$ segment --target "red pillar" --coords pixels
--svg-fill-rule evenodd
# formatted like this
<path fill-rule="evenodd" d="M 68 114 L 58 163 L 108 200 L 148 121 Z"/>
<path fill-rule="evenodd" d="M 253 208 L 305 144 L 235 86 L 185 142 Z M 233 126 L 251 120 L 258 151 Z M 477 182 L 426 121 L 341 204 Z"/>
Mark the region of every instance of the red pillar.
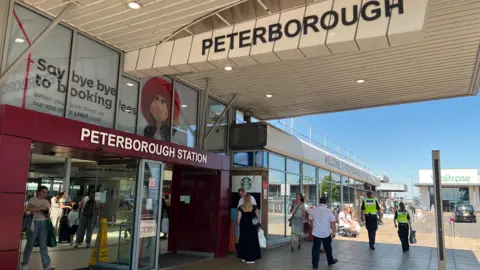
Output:
<path fill-rule="evenodd" d="M 225 256 L 228 251 L 229 238 L 230 208 L 230 195 L 231 191 L 230 182 L 230 171 L 226 170 L 221 170 L 218 175 L 217 182 L 217 194 L 218 202 L 216 212 L 217 217 L 216 219 L 217 221 L 215 233 L 215 257 L 221 257 Z"/>
<path fill-rule="evenodd" d="M 2 219 L 0 223 L 0 255 L 1 269 L 9 270 L 13 270 L 17 269 L 18 260 L 21 235 L 24 201 L 26 189 L 26 183 L 28 176 L 28 170 L 30 161 L 31 141 L 27 139 L 4 135 L 0 135 L 0 204 L 2 206 Z"/>

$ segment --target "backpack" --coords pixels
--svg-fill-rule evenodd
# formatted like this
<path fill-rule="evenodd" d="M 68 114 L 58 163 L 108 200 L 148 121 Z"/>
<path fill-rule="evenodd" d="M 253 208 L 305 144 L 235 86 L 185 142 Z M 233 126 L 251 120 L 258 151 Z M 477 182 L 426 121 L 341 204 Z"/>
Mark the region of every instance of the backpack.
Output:
<path fill-rule="evenodd" d="M 85 203 L 82 214 L 83 216 L 87 216 L 89 217 L 93 216 L 95 208 L 95 200 L 91 198 L 89 198 L 89 200 Z"/>

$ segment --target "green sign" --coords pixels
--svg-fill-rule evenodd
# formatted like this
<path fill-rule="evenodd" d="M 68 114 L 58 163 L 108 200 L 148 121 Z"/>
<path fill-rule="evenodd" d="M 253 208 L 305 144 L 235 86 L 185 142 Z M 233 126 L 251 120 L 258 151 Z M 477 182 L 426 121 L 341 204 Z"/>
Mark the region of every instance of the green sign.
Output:
<path fill-rule="evenodd" d="M 247 192 L 251 190 L 253 184 L 253 180 L 249 177 L 245 177 L 241 179 L 240 183 L 242 188 L 246 190 L 244 191 L 248 191 Z"/>

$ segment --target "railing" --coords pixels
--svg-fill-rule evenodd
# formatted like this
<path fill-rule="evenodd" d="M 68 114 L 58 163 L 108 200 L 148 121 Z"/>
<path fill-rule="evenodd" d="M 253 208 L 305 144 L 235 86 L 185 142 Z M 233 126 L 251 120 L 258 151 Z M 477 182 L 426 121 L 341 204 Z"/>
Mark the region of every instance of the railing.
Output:
<path fill-rule="evenodd" d="M 282 119 L 269 121 L 269 125 L 270 124 L 301 139 L 310 143 L 326 151 L 331 154 L 349 161 L 362 168 L 369 171 L 369 165 L 367 161 L 349 149 L 337 142 L 329 138 L 325 135 L 317 131 L 308 124 L 304 123 L 300 119 L 296 118 L 290 118 L 288 119 Z"/>

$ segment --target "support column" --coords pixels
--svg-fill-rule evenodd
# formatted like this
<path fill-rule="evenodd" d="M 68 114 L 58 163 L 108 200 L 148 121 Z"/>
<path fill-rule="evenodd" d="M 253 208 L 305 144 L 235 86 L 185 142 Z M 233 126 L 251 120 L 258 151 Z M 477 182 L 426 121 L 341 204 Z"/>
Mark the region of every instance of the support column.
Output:
<path fill-rule="evenodd" d="M 65 171 L 64 181 L 63 186 L 63 190 L 67 192 L 67 196 L 70 196 L 69 189 L 70 191 L 70 184 L 71 166 L 71 158 L 66 158 L 65 161 L 64 165 Z M 70 197 L 69 197 L 70 199 L 72 198 Z"/>
<path fill-rule="evenodd" d="M 2 208 L 2 216 L 4 217 L 0 223 L 0 255 L 1 269 L 17 269 L 22 227 L 22 219 L 24 211 L 24 204 L 30 159 L 31 145 L 31 141 L 27 139 L 4 135 L 0 135 L 0 205 L 7 206 Z"/>
<path fill-rule="evenodd" d="M 7 27 L 9 16 L 10 4 L 14 1 L 6 0 L 2 0 L 4 1 L 0 1 L 0 74 L 2 73 L 1 66 L 2 68 L 3 51 L 5 47 L 6 39 L 7 41 L 6 36 L 8 33 Z"/>

